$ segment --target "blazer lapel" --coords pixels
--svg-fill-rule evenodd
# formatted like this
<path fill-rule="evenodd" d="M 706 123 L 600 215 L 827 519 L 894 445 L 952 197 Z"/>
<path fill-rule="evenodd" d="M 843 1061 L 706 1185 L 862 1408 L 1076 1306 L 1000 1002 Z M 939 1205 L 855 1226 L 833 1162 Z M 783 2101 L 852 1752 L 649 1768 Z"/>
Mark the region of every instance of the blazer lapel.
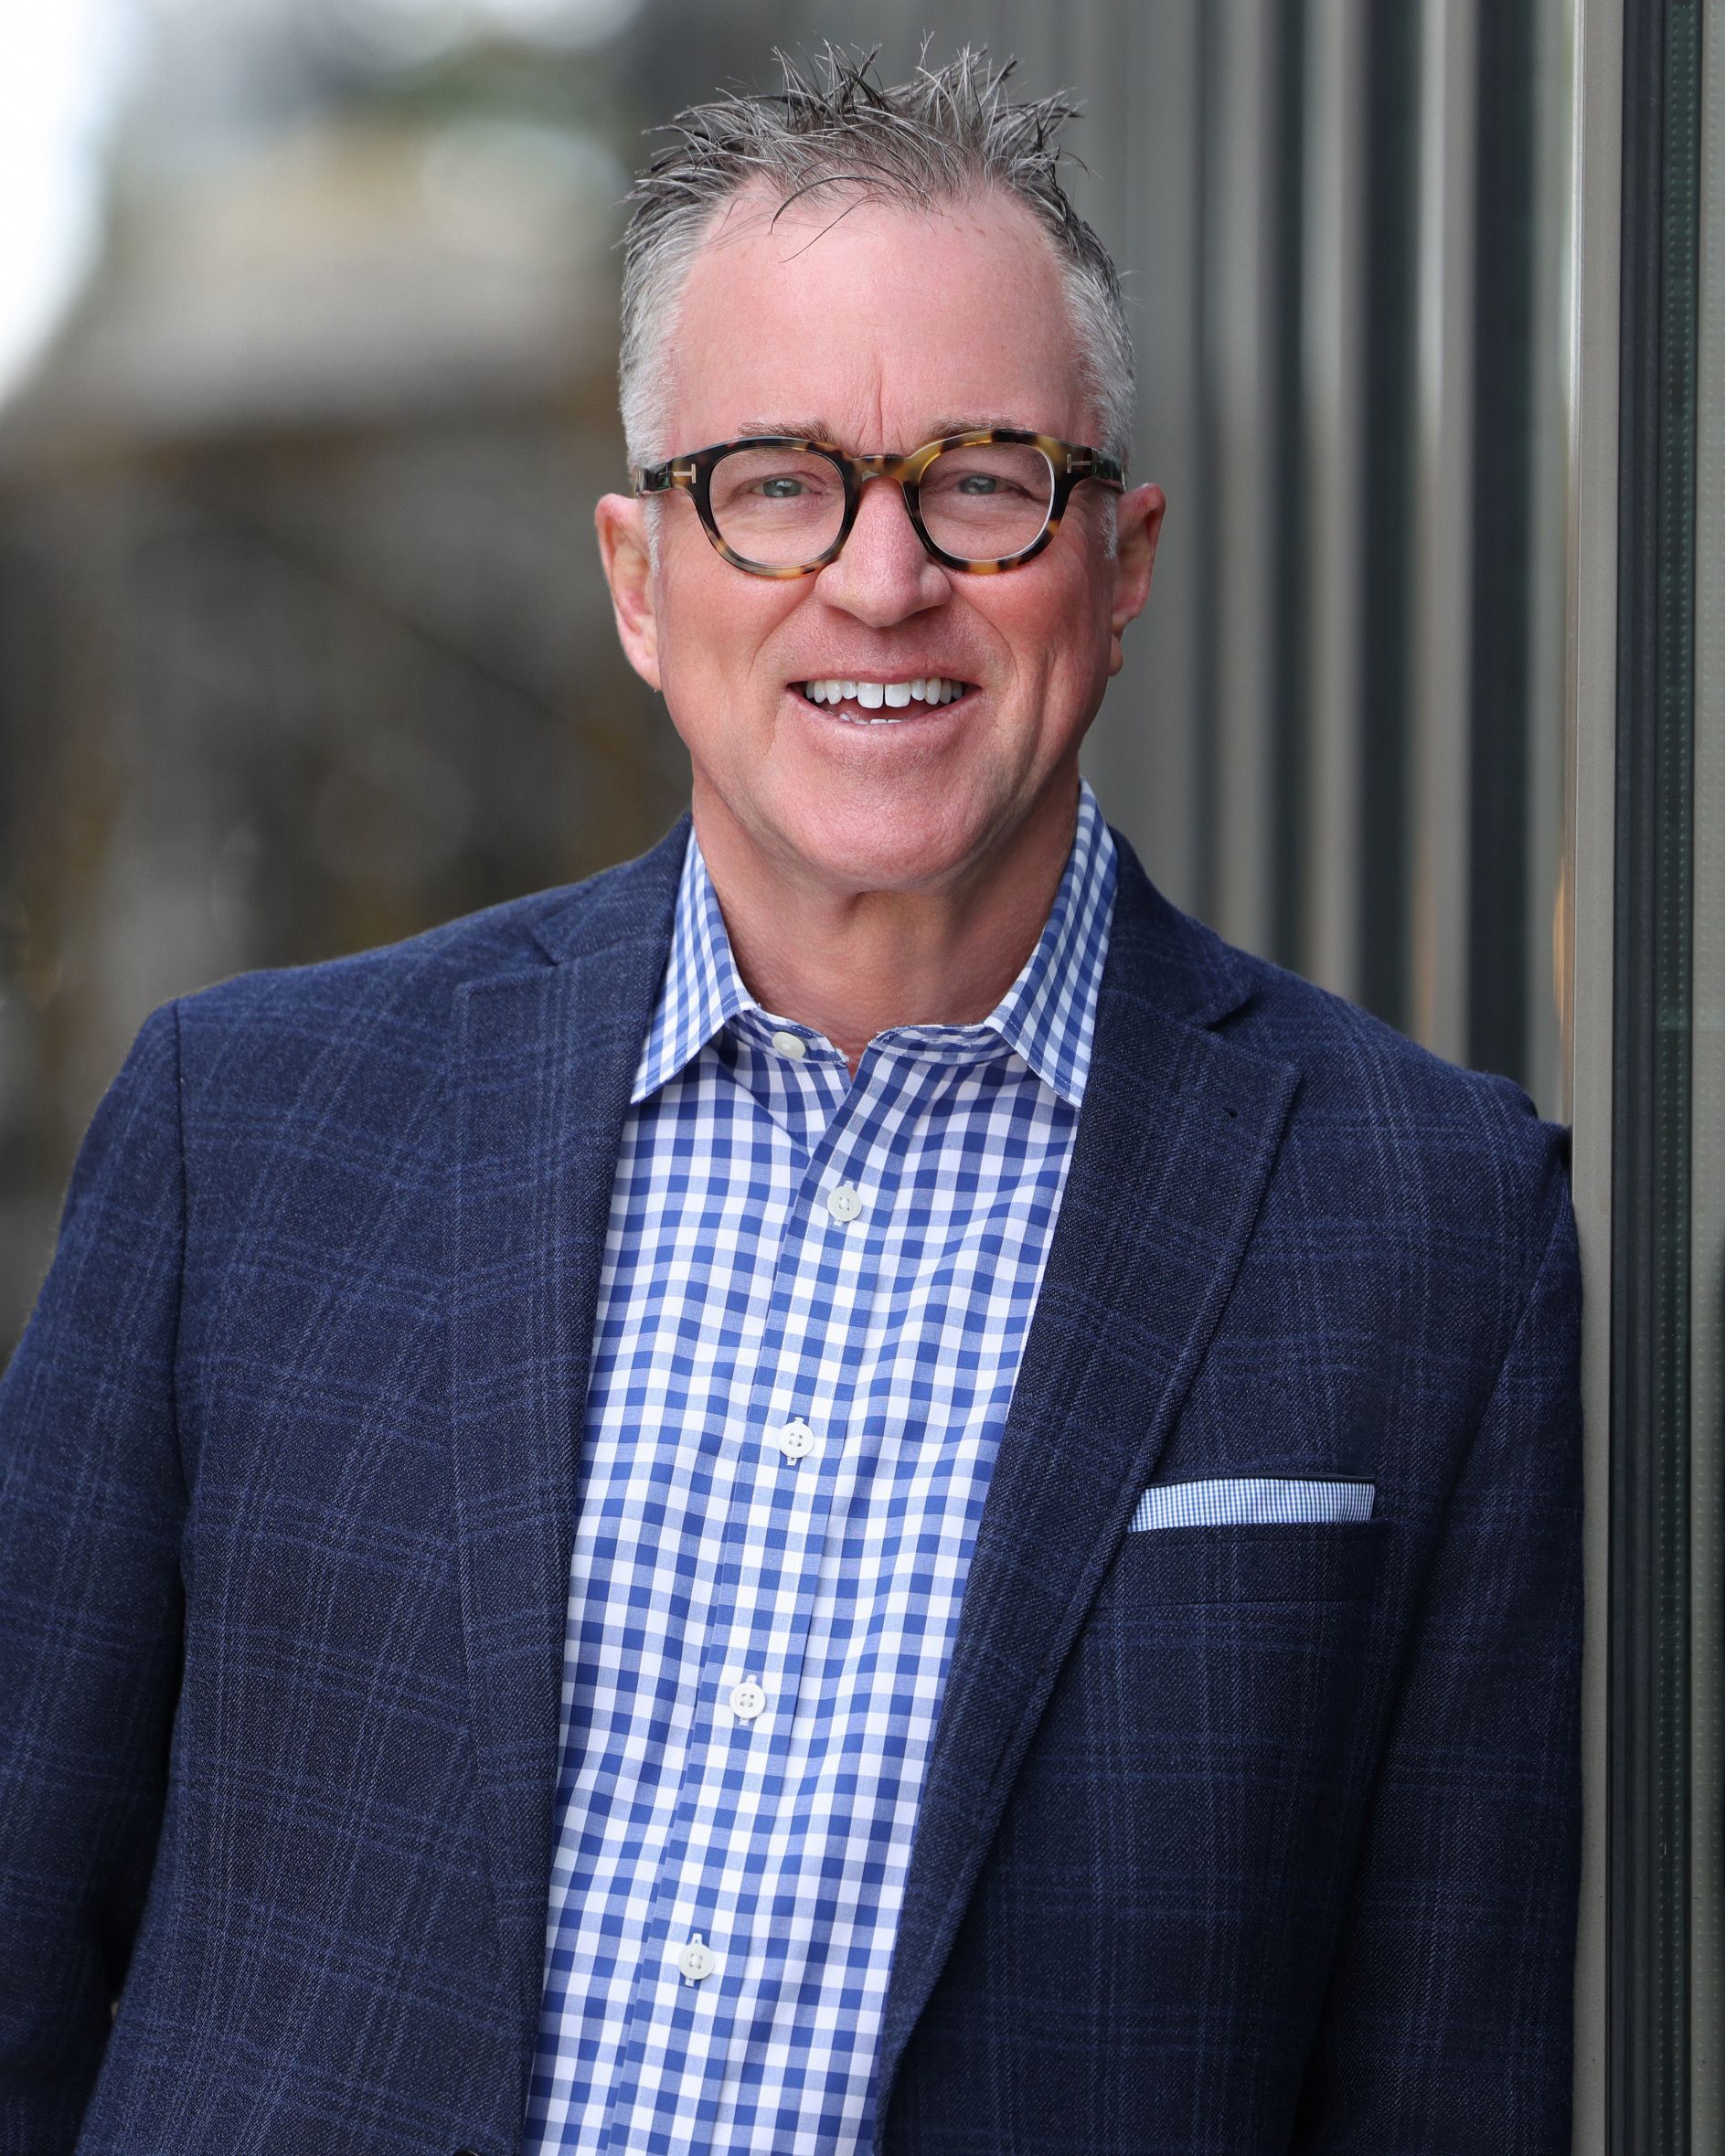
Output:
<path fill-rule="evenodd" d="M 488 1817 L 505 1965 L 530 2050 L 541 1982 L 569 1578 L 592 1332 L 621 1127 L 665 961 L 687 820 L 649 855 L 573 896 L 537 930 L 548 960 L 529 972 L 470 982 L 457 992 L 456 1159 L 452 1206 L 452 1403 L 462 1615 L 482 1797 Z"/>
<path fill-rule="evenodd" d="M 1229 948 L 1161 900 L 1122 841 L 1121 875 L 1089 1077 L 1065 1193 L 966 1583 L 960 1626 L 920 1809 L 883 2020 L 877 2115 L 884 2131 L 895 2067 L 948 1952 L 1034 1726 L 1137 1497 L 1146 1483 L 1216 1326 L 1251 1230 L 1298 1078 L 1292 1067 L 1250 1056 L 1206 1029 L 1244 1000 L 1250 982 Z"/>

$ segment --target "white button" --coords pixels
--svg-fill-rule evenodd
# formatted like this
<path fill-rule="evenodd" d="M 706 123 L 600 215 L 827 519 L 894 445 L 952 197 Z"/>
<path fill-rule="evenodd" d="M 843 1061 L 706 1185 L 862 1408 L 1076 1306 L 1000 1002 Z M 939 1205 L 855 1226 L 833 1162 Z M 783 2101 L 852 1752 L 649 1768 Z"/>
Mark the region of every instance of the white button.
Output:
<path fill-rule="evenodd" d="M 677 1964 L 687 1981 L 698 1981 L 712 1972 L 717 1965 L 716 1956 L 697 1933 L 678 1952 Z"/>
<path fill-rule="evenodd" d="M 794 1462 L 808 1455 L 815 1450 L 817 1440 L 812 1428 L 800 1418 L 793 1420 L 773 1435 L 772 1440 L 782 1450 L 786 1460 Z"/>
<path fill-rule="evenodd" d="M 759 1684 L 751 1678 L 746 1678 L 733 1688 L 729 1695 L 729 1705 L 740 1721 L 751 1721 L 762 1712 L 766 1704 L 766 1695 Z"/>
<path fill-rule="evenodd" d="M 832 1190 L 826 1200 L 827 1208 L 832 1217 L 841 1222 L 848 1222 L 856 1218 L 863 1209 L 862 1199 L 855 1187 L 847 1184 L 842 1184 Z"/>
<path fill-rule="evenodd" d="M 807 1044 L 801 1036 L 787 1030 L 778 1030 L 772 1035 L 772 1046 L 780 1054 L 794 1061 L 804 1060 L 807 1051 Z"/>

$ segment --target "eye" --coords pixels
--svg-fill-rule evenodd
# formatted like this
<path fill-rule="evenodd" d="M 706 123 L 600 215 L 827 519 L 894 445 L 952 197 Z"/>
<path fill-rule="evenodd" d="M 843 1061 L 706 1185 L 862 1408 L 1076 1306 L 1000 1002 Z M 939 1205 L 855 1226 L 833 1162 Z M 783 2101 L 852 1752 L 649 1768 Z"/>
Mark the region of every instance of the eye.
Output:
<path fill-rule="evenodd" d="M 757 492 L 765 498 L 772 500 L 783 500 L 794 498 L 804 492 L 804 483 L 793 475 L 785 474 L 766 478 L 758 483 Z"/>
<path fill-rule="evenodd" d="M 956 491 L 968 495 L 985 495 L 999 492 L 1001 483 L 996 475 L 978 472 L 974 472 L 964 475 L 959 479 Z"/>

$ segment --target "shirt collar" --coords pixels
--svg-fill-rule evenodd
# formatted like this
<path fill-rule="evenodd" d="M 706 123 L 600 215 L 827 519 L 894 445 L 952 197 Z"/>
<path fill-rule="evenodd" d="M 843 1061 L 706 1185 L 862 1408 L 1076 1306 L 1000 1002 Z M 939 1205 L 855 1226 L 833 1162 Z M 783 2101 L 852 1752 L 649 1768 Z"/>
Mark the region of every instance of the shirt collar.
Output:
<path fill-rule="evenodd" d="M 1081 781 L 1075 837 L 1059 890 L 1038 943 L 1001 1002 L 978 1026 L 894 1028 L 892 1037 L 910 1046 L 926 1043 L 931 1050 L 990 1034 L 1020 1056 L 1041 1080 L 1075 1108 L 1081 1102 L 1088 1074 L 1098 994 L 1107 949 L 1117 870 L 1116 849 L 1088 781 Z M 666 968 L 638 1065 L 631 1099 L 637 1105 L 676 1075 L 739 1014 L 760 1010 L 739 974 L 720 908 L 697 840 L 691 830 L 681 874 Z"/>
<path fill-rule="evenodd" d="M 1089 783 L 1081 780 L 1074 841 L 1056 898 L 1038 941 L 1010 989 L 985 1023 L 1000 1035 L 1048 1086 L 1075 1108 L 1081 1103 L 1089 1071 L 1098 996 L 1108 945 L 1117 874 L 1117 850 Z"/>

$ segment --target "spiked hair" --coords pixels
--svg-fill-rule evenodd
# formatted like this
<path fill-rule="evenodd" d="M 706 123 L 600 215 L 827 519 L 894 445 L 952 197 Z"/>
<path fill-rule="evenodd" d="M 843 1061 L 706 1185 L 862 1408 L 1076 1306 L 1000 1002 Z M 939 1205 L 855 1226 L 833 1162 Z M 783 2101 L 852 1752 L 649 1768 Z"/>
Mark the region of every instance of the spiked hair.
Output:
<path fill-rule="evenodd" d="M 872 52 L 858 58 L 828 43 L 807 68 L 777 52 L 784 87 L 773 94 L 730 93 L 683 111 L 665 132 L 674 137 L 636 180 L 623 246 L 621 405 L 631 463 L 654 462 L 685 446 L 664 441 L 667 366 L 682 289 L 696 252 L 731 196 L 761 186 L 779 196 L 777 215 L 808 195 L 878 200 L 926 208 L 996 192 L 1025 206 L 1049 238 L 1061 264 L 1101 449 L 1124 462 L 1131 447 L 1135 403 L 1133 348 L 1115 267 L 1102 242 L 1074 207 L 1059 178 L 1059 130 L 1080 109 L 1065 91 L 1014 103 L 1005 92 L 1014 62 L 995 66 L 985 50 L 966 47 L 941 68 L 921 65 L 909 81 L 888 88 L 878 82 Z"/>

